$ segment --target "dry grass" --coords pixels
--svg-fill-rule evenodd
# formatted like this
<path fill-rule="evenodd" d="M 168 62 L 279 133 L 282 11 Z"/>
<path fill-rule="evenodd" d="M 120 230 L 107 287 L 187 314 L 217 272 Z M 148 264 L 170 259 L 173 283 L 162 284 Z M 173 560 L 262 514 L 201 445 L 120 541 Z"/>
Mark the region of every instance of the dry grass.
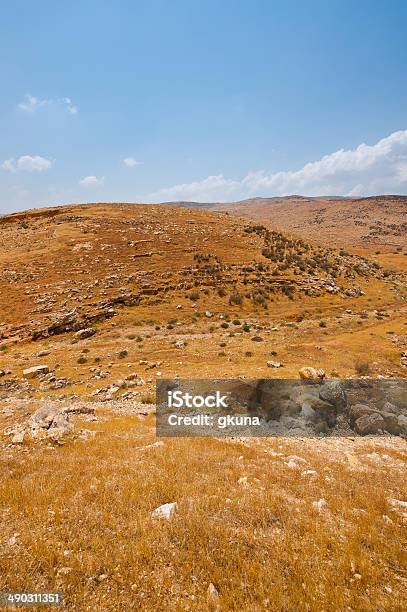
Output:
<path fill-rule="evenodd" d="M 392 449 L 385 440 L 348 442 L 337 440 L 324 441 L 181 439 L 167 439 L 162 446 L 142 448 L 154 441 L 153 417 L 122 417 L 93 425 L 100 431 L 94 440 L 69 444 L 55 449 L 37 448 L 1 457 L 0 505 L 3 529 L 0 562 L 0 589 L 61 589 L 65 594 L 67 610 L 208 610 L 207 589 L 210 581 L 218 588 L 222 610 L 405 610 L 402 595 L 406 577 L 402 559 L 402 518 L 389 508 L 386 498 L 406 499 L 405 484 L 400 464 L 407 458 L 402 440 Z M 151 519 L 151 511 L 162 503 L 177 501 L 179 510 L 170 521 Z M 300 455 L 307 462 L 292 470 L 285 464 L 290 454 Z M 328 505 L 319 513 L 312 504 L 323 497 Z M 386 453 L 388 461 L 374 462 L 375 453 Z M 317 476 L 301 476 L 303 469 L 316 469 Z M 6 544 L 15 531 L 19 534 L 13 547 Z"/>

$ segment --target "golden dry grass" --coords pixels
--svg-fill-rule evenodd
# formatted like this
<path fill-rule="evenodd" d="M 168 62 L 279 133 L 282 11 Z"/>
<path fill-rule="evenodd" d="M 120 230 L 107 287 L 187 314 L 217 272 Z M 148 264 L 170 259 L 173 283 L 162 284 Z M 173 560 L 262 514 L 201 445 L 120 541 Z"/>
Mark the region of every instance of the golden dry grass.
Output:
<path fill-rule="evenodd" d="M 165 439 L 162 446 L 143 448 L 154 441 L 153 417 L 118 417 L 92 426 L 100 431 L 94 440 L 67 444 L 54 450 L 38 447 L 2 455 L 0 495 L 2 526 L 0 565 L 0 589 L 63 590 L 68 610 L 208 610 L 207 587 L 212 582 L 219 592 L 221 610 L 308 610 L 312 611 L 369 610 L 402 611 L 405 607 L 406 568 L 402 542 L 405 528 L 400 514 L 390 508 L 387 498 L 405 499 L 405 443 L 382 440 L 259 440 Z M 179 509 L 170 521 L 151 518 L 151 512 L 162 503 L 176 501 Z M 296 470 L 287 467 L 287 456 L 295 454 L 306 460 Z M 312 504 L 322 498 L 327 502 L 326 508 L 319 513 Z M 6 545 L 13 533 L 18 533 L 16 545 Z M 317 470 L 317 476 L 301 475 L 304 469 Z"/>

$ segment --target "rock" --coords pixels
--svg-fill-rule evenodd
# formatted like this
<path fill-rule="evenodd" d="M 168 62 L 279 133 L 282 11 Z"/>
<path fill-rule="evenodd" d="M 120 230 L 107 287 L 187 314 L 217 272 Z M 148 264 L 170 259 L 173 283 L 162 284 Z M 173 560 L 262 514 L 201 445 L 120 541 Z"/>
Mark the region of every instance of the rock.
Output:
<path fill-rule="evenodd" d="M 42 350 L 36 355 L 39 357 L 44 357 L 49 355 L 50 353 L 50 351 L 48 350 Z"/>
<path fill-rule="evenodd" d="M 281 363 L 280 362 L 269 360 L 271 361 L 267 361 L 267 366 L 269 367 L 278 368 L 283 367 Z"/>
<path fill-rule="evenodd" d="M 299 372 L 300 378 L 301 378 L 305 380 L 322 380 L 325 376 L 325 371 L 321 369 L 316 369 L 312 367 L 307 366 L 300 369 Z"/>
<path fill-rule="evenodd" d="M 400 433 L 400 429 L 398 421 L 398 415 L 388 412 L 382 412 L 381 410 L 380 415 L 384 420 L 384 427 L 387 432 L 391 434 L 396 435 Z"/>
<path fill-rule="evenodd" d="M 379 413 L 375 413 L 371 414 L 366 414 L 358 418 L 355 423 L 355 428 L 357 432 L 362 435 L 374 434 L 381 430 L 385 429 L 385 421 Z"/>
<path fill-rule="evenodd" d="M 210 318 L 214 315 L 208 310 L 205 311 L 205 316 L 208 318 Z"/>
<path fill-rule="evenodd" d="M 313 409 L 309 404 L 303 404 L 301 410 L 301 417 L 302 417 L 307 421 L 311 422 L 315 422 L 316 418 L 316 413 Z"/>
<path fill-rule="evenodd" d="M 90 403 L 86 404 L 80 403 L 81 404 L 70 403 L 67 407 L 63 408 L 62 412 L 65 414 L 81 414 L 94 415 L 95 413 L 95 407 L 91 404 Z"/>
<path fill-rule="evenodd" d="M 30 420 L 32 425 L 42 428 L 47 428 L 50 426 L 54 419 L 60 411 L 58 408 L 52 406 L 50 407 L 44 407 L 40 408 L 32 414 Z"/>
<path fill-rule="evenodd" d="M 380 412 L 385 412 L 389 413 L 398 414 L 400 413 L 398 408 L 396 406 L 389 402 L 385 402 L 385 403 L 381 409 Z"/>
<path fill-rule="evenodd" d="M 369 406 L 362 404 L 356 404 L 351 406 L 351 408 L 349 412 L 350 419 L 352 425 L 358 419 L 363 416 L 372 414 L 376 414 L 379 412 Z"/>
<path fill-rule="evenodd" d="M 82 340 L 90 337 L 96 334 L 96 329 L 90 327 L 88 328 L 82 329 L 78 331 L 74 334 L 74 337 L 79 340 Z"/>
<path fill-rule="evenodd" d="M 34 366 L 23 370 L 23 374 L 25 378 L 31 379 L 43 374 L 47 374 L 50 370 L 49 366 L 45 365 L 37 365 L 39 366 Z"/>
<path fill-rule="evenodd" d="M 15 532 L 8 540 L 7 543 L 10 546 L 14 546 L 18 543 L 18 539 L 19 533 Z"/>
<path fill-rule="evenodd" d="M 213 584 L 214 583 L 209 583 L 209 585 L 207 591 L 207 602 L 209 610 L 213 610 L 216 611 L 220 610 L 220 605 L 219 594 L 216 588 Z"/>
<path fill-rule="evenodd" d="M 4 370 L 0 370 L 0 378 L 4 376 L 5 376 L 6 372 Z"/>
<path fill-rule="evenodd" d="M 23 430 L 19 431 L 17 431 L 13 436 L 11 440 L 11 443 L 14 444 L 23 444 L 25 435 L 25 431 Z"/>
<path fill-rule="evenodd" d="M 407 435 L 407 416 L 403 415 L 400 415 L 397 417 L 398 425 L 402 433 Z"/>
<path fill-rule="evenodd" d="M 346 405 L 346 397 L 341 385 L 340 381 L 326 381 L 322 386 L 319 392 L 320 398 L 334 405 L 338 409 L 343 409 Z"/>
<path fill-rule="evenodd" d="M 177 502 L 170 502 L 172 503 L 167 503 L 160 506 L 155 509 L 151 514 L 152 518 L 161 518 L 170 519 L 176 511 L 178 507 L 178 506 Z"/>
<path fill-rule="evenodd" d="M 318 512 L 322 512 L 327 507 L 327 503 L 325 499 L 323 498 L 322 498 L 315 502 L 313 502 L 313 506 Z"/>
<path fill-rule="evenodd" d="M 176 348 L 184 348 L 185 346 L 185 342 L 181 340 L 180 340 L 176 342 L 175 345 Z"/>
<path fill-rule="evenodd" d="M 55 441 L 60 440 L 64 436 L 72 431 L 73 425 L 69 421 L 67 415 L 62 413 L 58 413 L 54 418 L 50 427 L 47 432 L 47 437 Z"/>

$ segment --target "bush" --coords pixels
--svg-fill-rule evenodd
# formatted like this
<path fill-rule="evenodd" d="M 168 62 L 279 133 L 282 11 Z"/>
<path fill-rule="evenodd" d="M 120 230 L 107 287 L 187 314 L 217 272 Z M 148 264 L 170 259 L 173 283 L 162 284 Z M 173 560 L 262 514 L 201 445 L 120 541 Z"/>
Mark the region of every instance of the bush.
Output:
<path fill-rule="evenodd" d="M 371 374 L 371 370 L 370 365 L 368 362 L 359 360 L 355 362 L 355 370 L 358 375 L 363 376 L 367 376 Z"/>
<path fill-rule="evenodd" d="M 189 293 L 187 297 L 192 301 L 194 301 L 198 300 L 200 296 L 198 291 L 194 290 Z"/>
<path fill-rule="evenodd" d="M 222 322 L 220 325 L 221 328 L 226 329 L 230 326 L 229 325 L 227 322 Z"/>
<path fill-rule="evenodd" d="M 127 338 L 130 340 L 134 340 L 136 337 L 137 336 L 133 333 L 131 333 L 127 335 Z"/>
<path fill-rule="evenodd" d="M 242 305 L 243 301 L 243 297 L 239 292 L 235 291 L 231 293 L 229 297 L 229 304 L 232 305 Z"/>
<path fill-rule="evenodd" d="M 235 319 L 232 321 L 233 325 L 238 326 L 242 325 L 241 324 L 241 321 L 237 319 Z"/>

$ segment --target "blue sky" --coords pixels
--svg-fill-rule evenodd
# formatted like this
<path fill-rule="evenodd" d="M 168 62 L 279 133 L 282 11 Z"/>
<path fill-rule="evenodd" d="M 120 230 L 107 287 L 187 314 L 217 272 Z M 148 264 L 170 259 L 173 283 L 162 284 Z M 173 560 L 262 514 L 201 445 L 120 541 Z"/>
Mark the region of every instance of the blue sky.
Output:
<path fill-rule="evenodd" d="M 87 1 L 54 2 L 3 1 L 0 28 L 0 213 L 65 202 L 100 201 L 231 200 L 252 196 L 269 196 L 290 193 L 356 195 L 376 193 L 407 193 L 407 5 L 406 1 L 291 0 Z"/>

